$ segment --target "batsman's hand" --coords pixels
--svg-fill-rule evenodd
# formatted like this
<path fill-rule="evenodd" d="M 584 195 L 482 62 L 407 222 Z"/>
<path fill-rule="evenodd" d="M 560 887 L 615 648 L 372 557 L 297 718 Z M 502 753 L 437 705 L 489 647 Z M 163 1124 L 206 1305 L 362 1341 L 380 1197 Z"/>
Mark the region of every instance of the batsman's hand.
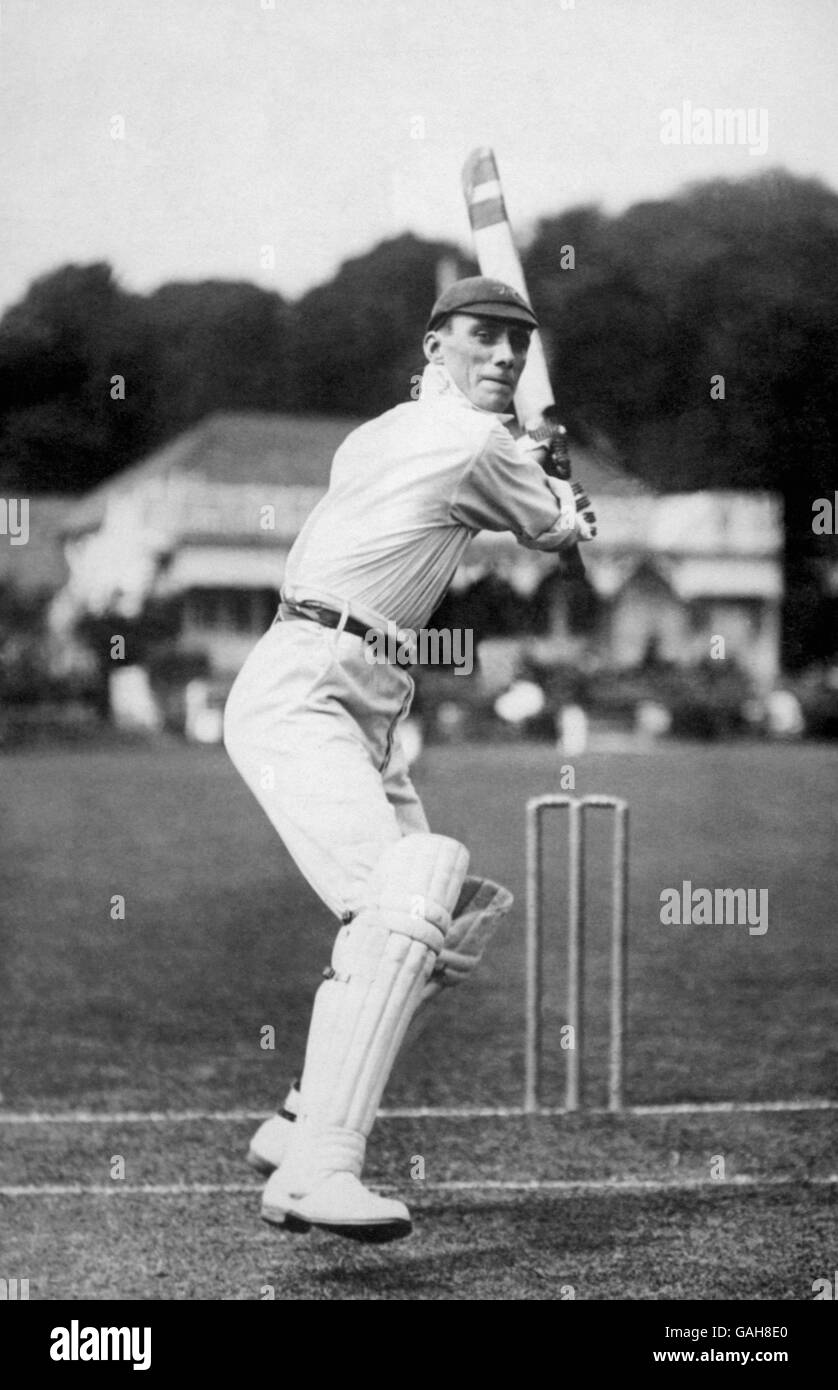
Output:
<path fill-rule="evenodd" d="M 567 433 L 562 425 L 547 424 L 520 436 L 516 442 L 521 457 L 537 463 L 549 476 L 568 481 L 571 475 L 571 461 L 568 448 Z"/>
<path fill-rule="evenodd" d="M 560 515 L 557 529 L 567 531 L 570 541 L 591 541 L 597 535 L 596 518 L 590 500 L 580 482 L 572 482 L 547 475 L 546 482 L 559 503 Z"/>

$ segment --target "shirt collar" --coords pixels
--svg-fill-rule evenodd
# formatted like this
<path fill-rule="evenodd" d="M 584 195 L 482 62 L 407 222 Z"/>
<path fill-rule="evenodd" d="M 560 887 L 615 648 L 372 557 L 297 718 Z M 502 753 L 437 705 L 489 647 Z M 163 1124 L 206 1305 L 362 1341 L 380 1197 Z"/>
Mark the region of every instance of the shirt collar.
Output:
<path fill-rule="evenodd" d="M 435 363 L 428 363 L 423 372 L 420 399 L 428 399 L 445 397 L 478 413 L 490 415 L 505 424 L 515 419 L 514 413 L 501 413 L 485 410 L 475 405 L 457 386 L 446 367 Z"/>

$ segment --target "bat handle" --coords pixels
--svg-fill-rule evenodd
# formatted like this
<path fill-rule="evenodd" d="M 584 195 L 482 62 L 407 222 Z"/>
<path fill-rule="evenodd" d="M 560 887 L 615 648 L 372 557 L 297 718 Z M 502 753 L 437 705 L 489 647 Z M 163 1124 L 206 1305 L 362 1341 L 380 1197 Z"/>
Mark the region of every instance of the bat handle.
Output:
<path fill-rule="evenodd" d="M 580 551 L 578 543 L 559 553 L 559 569 L 565 579 L 581 579 L 585 577 L 585 566 Z"/>
<path fill-rule="evenodd" d="M 563 432 L 559 435 L 553 432 L 552 437 L 559 446 L 552 450 L 542 467 L 549 476 L 565 481 L 570 480 L 571 464 Z M 559 553 L 559 570 L 565 579 L 582 579 L 585 574 L 585 566 L 577 543 Z M 537 437 L 534 431 L 532 437 Z"/>
<path fill-rule="evenodd" d="M 549 452 L 542 466 L 546 475 L 568 482 L 571 476 L 571 464 L 565 427 L 558 422 L 554 407 L 550 407 L 544 413 L 541 424 L 527 429 L 527 433 L 532 440 L 542 441 L 549 444 Z M 579 579 L 585 576 L 585 566 L 577 543 L 559 553 L 559 570 L 565 579 Z"/>

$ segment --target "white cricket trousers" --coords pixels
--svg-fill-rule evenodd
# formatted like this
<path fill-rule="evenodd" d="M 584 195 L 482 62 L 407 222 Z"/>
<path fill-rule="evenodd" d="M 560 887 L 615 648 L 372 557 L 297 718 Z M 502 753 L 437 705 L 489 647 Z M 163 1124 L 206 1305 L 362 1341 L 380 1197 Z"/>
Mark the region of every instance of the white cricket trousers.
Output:
<path fill-rule="evenodd" d="M 305 620 L 277 621 L 251 651 L 230 692 L 224 714 L 224 741 L 229 755 L 309 883 L 337 916 L 358 912 L 363 904 L 366 881 L 386 846 L 410 832 L 428 832 L 428 821 L 409 776 L 397 729 L 409 709 L 415 685 L 403 666 L 367 662 L 363 638 Z"/>

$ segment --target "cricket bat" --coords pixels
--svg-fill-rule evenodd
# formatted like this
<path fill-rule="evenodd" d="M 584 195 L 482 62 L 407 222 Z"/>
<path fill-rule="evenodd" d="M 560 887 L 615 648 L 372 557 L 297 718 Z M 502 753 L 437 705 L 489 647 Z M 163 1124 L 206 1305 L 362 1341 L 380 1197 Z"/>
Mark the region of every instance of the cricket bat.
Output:
<path fill-rule="evenodd" d="M 463 186 L 480 273 L 509 284 L 530 304 L 521 261 L 515 243 L 507 213 L 495 158 L 492 149 L 484 147 L 473 150 L 463 168 Z M 527 361 L 515 394 L 515 408 L 519 423 L 532 438 L 552 441 L 551 456 L 543 466 L 546 472 L 558 478 L 569 479 L 571 467 L 564 428 L 559 422 L 542 341 L 538 330 L 532 330 Z M 577 576 L 585 572 L 577 544 L 560 555 L 567 574 Z"/>

